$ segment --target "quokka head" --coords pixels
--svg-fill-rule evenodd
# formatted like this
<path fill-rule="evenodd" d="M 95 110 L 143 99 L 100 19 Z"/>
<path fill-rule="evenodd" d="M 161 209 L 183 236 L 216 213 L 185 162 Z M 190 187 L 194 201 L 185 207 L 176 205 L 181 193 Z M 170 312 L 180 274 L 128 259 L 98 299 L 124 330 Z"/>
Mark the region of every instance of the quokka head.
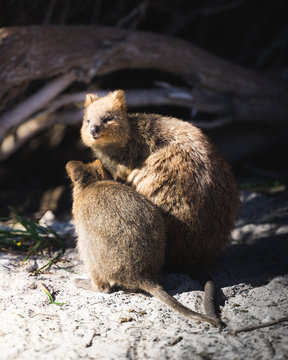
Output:
<path fill-rule="evenodd" d="M 95 94 L 87 94 L 84 106 L 84 116 L 81 131 L 81 136 L 84 144 L 92 148 L 97 148 L 113 146 L 122 147 L 125 145 L 129 137 L 129 127 L 127 118 L 126 105 L 124 93 L 122 90 L 116 90 L 103 97 L 99 97 Z"/>
<path fill-rule="evenodd" d="M 97 159 L 93 162 L 88 164 L 84 164 L 83 162 L 79 161 L 69 161 L 66 165 L 66 169 L 67 173 L 71 180 L 74 186 L 79 186 L 81 189 L 97 181 L 106 180 L 111 178 L 110 174 L 103 168 L 101 161 Z"/>

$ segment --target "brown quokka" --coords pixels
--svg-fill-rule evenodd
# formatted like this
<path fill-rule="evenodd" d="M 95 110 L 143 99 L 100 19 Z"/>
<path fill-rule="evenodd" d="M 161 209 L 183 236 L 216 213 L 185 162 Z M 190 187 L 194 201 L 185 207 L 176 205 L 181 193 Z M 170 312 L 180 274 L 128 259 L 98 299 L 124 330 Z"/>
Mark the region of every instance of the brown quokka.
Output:
<path fill-rule="evenodd" d="M 229 239 L 239 207 L 239 194 L 230 168 L 202 131 L 191 124 L 177 119 L 155 114 L 127 114 L 124 92 L 119 90 L 100 98 L 93 93 L 86 96 L 84 117 L 81 132 L 83 142 L 93 150 L 96 158 L 100 159 L 115 180 L 121 181 L 129 185 L 161 209 L 165 224 L 167 243 L 165 259 L 165 268 L 171 271 L 185 272 L 199 279 L 199 268 L 206 269 L 211 266 Z M 206 314 L 216 316 L 214 309 L 206 306 L 213 297 L 214 286 L 213 282 L 207 281 L 205 286 L 204 303 Z"/>
<path fill-rule="evenodd" d="M 191 124 L 177 119 L 154 114 L 127 114 L 124 93 L 119 90 L 99 99 L 94 93 L 86 95 L 85 111 L 81 133 L 83 142 L 92 149 L 96 157 L 102 161 L 103 165 L 111 174 L 114 179 L 124 182 L 130 185 L 162 210 L 164 218 L 168 245 L 165 264 L 170 270 L 177 271 L 192 272 L 199 264 L 205 267 L 211 265 L 221 250 L 227 243 L 237 215 L 239 206 L 239 196 L 237 188 L 229 167 L 202 131 Z"/>
<path fill-rule="evenodd" d="M 145 198 L 130 187 L 115 181 L 105 180 L 107 176 L 98 159 L 92 163 L 86 165 L 79 161 L 70 161 L 66 166 L 67 172 L 73 183 L 73 213 L 80 254 L 89 271 L 92 281 L 91 286 L 96 290 L 109 292 L 115 285 L 129 289 L 141 289 L 158 298 L 169 307 L 187 318 L 200 321 L 206 321 L 215 326 L 221 326 L 217 320 L 193 311 L 187 308 L 165 292 L 158 282 L 158 276 L 164 262 L 165 242 L 165 236 L 164 225 L 161 214 L 155 206 Z"/>

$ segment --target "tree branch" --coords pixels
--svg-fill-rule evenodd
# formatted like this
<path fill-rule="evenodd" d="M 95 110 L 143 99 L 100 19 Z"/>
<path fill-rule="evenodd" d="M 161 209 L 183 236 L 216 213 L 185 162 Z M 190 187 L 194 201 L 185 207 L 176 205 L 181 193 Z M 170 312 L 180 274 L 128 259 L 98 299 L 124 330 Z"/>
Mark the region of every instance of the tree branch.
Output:
<path fill-rule="evenodd" d="M 284 129 L 283 124 L 287 125 L 288 99 L 287 84 L 245 69 L 216 57 L 184 41 L 171 37 L 141 32 L 130 32 L 123 29 L 76 26 L 34 26 L 18 28 L 4 28 L 0 30 L 0 98 L 3 108 L 7 102 L 16 103 L 25 86 L 35 80 L 56 78 L 45 85 L 41 89 L 0 117 L 0 139 L 4 139 L 0 145 L 0 158 L 5 159 L 22 144 L 45 127 L 52 126 L 55 121 L 67 121 L 67 113 L 58 111 L 63 106 L 78 103 L 82 104 L 86 93 L 74 93 L 59 95 L 75 81 L 89 83 L 94 77 L 125 69 L 156 69 L 168 72 L 182 78 L 187 87 L 179 88 L 168 86 L 161 89 L 133 90 L 126 91 L 128 107 L 161 105 L 178 105 L 190 108 L 193 113 L 213 113 L 213 121 L 197 121 L 199 127 L 213 128 L 229 124 L 230 122 L 249 123 L 254 122 L 276 124 Z M 81 119 L 81 111 L 70 113 L 72 121 L 77 121 L 77 115 Z M 253 151 L 267 142 L 260 140 L 253 143 Z M 14 129 L 14 135 L 8 132 Z M 243 132 L 247 135 L 247 129 Z"/>
<path fill-rule="evenodd" d="M 50 82 L 46 85 L 39 91 L 26 100 L 22 103 L 16 106 L 9 112 L 0 117 L 0 122 L 1 126 L 0 131 L 0 139 L 2 139 L 6 132 L 12 127 L 18 124 L 41 108 L 54 98 L 72 83 L 73 83 L 76 78 L 74 71 L 70 71 L 70 72 L 55 79 Z"/>
<path fill-rule="evenodd" d="M 42 114 L 30 119 L 23 124 L 18 127 L 15 132 L 10 134 L 4 139 L 0 145 L 0 161 L 6 160 L 8 157 L 21 147 L 21 146 L 40 132 L 56 124 L 64 124 L 73 125 L 79 122 L 79 120 L 81 117 L 81 110 L 66 112 L 62 114 L 50 114 L 46 113 Z"/>
<path fill-rule="evenodd" d="M 171 73 L 182 78 L 195 91 L 209 90 L 217 96 L 225 95 L 230 107 L 230 112 L 234 114 L 239 120 L 286 121 L 288 103 L 287 84 L 275 80 L 220 59 L 182 40 L 171 37 L 155 34 L 140 32 L 132 32 L 122 29 L 96 27 L 68 26 L 35 27 L 5 28 L 0 31 L 1 40 L 0 81 L 0 96 L 8 92 L 11 88 L 24 82 L 30 82 L 36 79 L 43 79 L 65 73 L 74 69 L 79 69 L 87 73 L 89 78 L 94 74 L 101 75 L 124 69 L 157 69 Z"/>

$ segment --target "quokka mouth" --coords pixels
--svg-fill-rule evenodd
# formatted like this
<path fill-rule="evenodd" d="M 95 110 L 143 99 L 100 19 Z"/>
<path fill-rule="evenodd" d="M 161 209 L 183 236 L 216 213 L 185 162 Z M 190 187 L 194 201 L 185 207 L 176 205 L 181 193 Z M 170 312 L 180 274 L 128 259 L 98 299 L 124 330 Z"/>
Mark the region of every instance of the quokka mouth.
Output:
<path fill-rule="evenodd" d="M 92 139 L 95 140 L 99 139 L 101 136 L 101 134 L 99 133 L 97 134 L 91 135 Z"/>

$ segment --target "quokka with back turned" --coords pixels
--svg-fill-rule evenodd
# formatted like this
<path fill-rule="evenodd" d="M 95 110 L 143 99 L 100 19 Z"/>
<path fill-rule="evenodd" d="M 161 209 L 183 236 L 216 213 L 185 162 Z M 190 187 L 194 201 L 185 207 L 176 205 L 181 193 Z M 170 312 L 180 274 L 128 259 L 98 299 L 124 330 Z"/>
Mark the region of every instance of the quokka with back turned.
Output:
<path fill-rule="evenodd" d="M 113 287 L 118 286 L 130 289 L 142 289 L 158 298 L 169 307 L 183 316 L 192 320 L 205 321 L 215 326 L 222 326 L 217 320 L 188 309 L 163 290 L 158 281 L 158 276 L 164 262 L 165 238 L 164 223 L 159 210 L 149 201 L 130 187 L 115 181 L 105 180 L 107 175 L 99 160 L 86 165 L 79 161 L 70 161 L 66 166 L 67 172 L 73 183 L 73 209 L 72 209 L 80 254 L 89 271 L 92 281 L 78 280 L 78 285 L 101 291 L 110 292 Z"/>

